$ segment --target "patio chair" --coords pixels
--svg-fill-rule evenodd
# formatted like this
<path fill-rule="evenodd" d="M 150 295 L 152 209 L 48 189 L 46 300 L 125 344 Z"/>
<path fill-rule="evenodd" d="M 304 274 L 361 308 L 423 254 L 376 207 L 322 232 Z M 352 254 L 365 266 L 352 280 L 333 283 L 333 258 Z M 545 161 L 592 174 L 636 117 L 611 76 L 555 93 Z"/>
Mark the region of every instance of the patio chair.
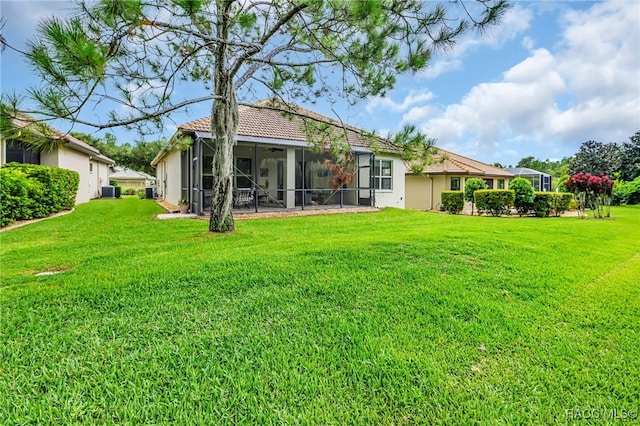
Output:
<path fill-rule="evenodd" d="M 254 199 L 254 195 L 252 190 L 236 190 L 234 193 L 234 201 L 233 203 L 236 208 L 240 207 L 244 207 L 246 208 L 250 207 Z"/>

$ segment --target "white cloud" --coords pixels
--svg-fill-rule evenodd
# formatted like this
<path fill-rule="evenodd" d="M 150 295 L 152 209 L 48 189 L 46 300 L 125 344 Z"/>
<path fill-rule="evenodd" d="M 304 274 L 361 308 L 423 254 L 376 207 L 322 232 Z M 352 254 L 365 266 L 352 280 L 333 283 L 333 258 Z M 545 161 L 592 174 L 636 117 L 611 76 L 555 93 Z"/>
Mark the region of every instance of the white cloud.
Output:
<path fill-rule="evenodd" d="M 560 43 L 553 47 L 532 50 L 529 57 L 507 70 L 499 81 L 477 84 L 457 103 L 434 111 L 430 105 L 414 105 L 411 115 L 405 114 L 403 121 L 417 120 L 424 132 L 438 139 L 441 146 L 488 161 L 499 156 L 511 156 L 518 151 L 523 155 L 531 155 L 537 149 L 539 157 L 562 156 L 562 145 L 574 153 L 582 142 L 591 139 L 607 142 L 624 141 L 640 127 L 640 35 L 637 19 L 640 14 L 640 4 L 633 2 L 596 3 L 589 10 L 565 12 L 563 22 L 565 26 Z M 525 39 L 522 43 L 533 48 L 533 40 Z"/>
<path fill-rule="evenodd" d="M 443 59 L 436 62 L 425 69 L 417 73 L 417 76 L 422 77 L 430 78 L 434 78 L 451 71 L 461 68 L 463 62 L 459 59 L 447 60 Z"/>
<path fill-rule="evenodd" d="M 380 97 L 378 96 L 369 98 L 365 107 L 369 113 L 376 109 L 384 109 L 399 112 L 405 111 L 413 105 L 425 102 L 432 100 L 434 96 L 433 93 L 427 90 L 417 91 L 411 90 L 401 103 L 394 102 L 390 97 Z"/>
<path fill-rule="evenodd" d="M 419 123 L 425 121 L 436 113 L 437 113 L 437 109 L 431 105 L 427 105 L 425 106 L 413 107 L 407 112 L 403 116 L 400 124 L 411 123 Z"/>

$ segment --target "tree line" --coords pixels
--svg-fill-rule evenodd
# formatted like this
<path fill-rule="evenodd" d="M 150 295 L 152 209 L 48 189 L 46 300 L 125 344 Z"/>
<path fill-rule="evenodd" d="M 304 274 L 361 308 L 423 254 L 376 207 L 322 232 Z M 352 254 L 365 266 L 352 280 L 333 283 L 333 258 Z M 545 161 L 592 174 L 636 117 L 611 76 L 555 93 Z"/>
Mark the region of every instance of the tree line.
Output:
<path fill-rule="evenodd" d="M 104 155 L 114 160 L 116 165 L 139 171 L 145 172 L 155 176 L 155 169 L 150 164 L 153 159 L 158 153 L 162 147 L 166 145 L 166 140 L 162 139 L 157 141 L 136 141 L 132 144 L 128 143 L 118 144 L 115 136 L 110 133 L 105 134 L 104 138 L 100 138 L 87 134 L 79 132 L 71 132 L 70 134 L 80 140 L 96 148 Z"/>
<path fill-rule="evenodd" d="M 580 172 L 588 173 L 595 176 L 603 174 L 619 181 L 632 181 L 640 176 L 640 130 L 633 135 L 629 137 L 629 141 L 621 143 L 606 143 L 590 140 L 582 143 L 578 151 L 574 156 L 566 157 L 561 160 L 543 160 L 530 156 L 524 157 L 517 163 L 516 167 L 524 167 L 550 174 L 554 182 L 554 187 L 558 187 L 567 177 Z M 503 167 L 498 162 L 496 166 Z"/>

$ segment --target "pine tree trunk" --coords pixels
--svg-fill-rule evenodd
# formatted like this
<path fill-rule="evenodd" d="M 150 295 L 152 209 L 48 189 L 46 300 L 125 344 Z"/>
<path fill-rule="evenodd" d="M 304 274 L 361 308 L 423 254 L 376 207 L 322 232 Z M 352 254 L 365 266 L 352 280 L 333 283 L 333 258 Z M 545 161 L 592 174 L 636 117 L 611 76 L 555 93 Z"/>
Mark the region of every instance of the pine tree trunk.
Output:
<path fill-rule="evenodd" d="M 213 191 L 209 231 L 214 232 L 229 232 L 234 231 L 234 222 L 231 210 L 233 199 L 233 153 L 238 125 L 238 108 L 236 98 L 231 87 L 227 99 L 214 101 L 212 112 L 212 135 L 216 138 L 212 141 L 213 149 Z"/>
<path fill-rule="evenodd" d="M 211 118 L 211 128 L 213 151 L 213 190 L 209 231 L 214 232 L 232 232 L 235 228 L 232 214 L 233 192 L 233 153 L 238 126 L 238 106 L 233 83 L 233 78 L 228 71 L 228 48 L 225 43 L 220 43 L 215 49 L 216 57 L 214 82 L 216 98 L 213 103 Z M 228 21 L 222 18 L 217 24 L 216 28 L 218 36 L 222 39 L 227 39 L 228 33 Z M 229 7 L 229 3 L 223 7 Z M 218 7 L 223 5 L 218 3 Z"/>

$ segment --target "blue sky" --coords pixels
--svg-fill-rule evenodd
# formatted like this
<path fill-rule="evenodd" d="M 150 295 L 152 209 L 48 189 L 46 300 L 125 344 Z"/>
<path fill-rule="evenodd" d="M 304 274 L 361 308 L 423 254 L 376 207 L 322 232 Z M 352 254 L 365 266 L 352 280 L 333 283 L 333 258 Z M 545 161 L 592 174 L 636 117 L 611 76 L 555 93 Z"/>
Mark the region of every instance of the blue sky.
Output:
<path fill-rule="evenodd" d="M 575 154 L 583 141 L 623 142 L 640 129 L 640 2 L 632 0 L 598 2 L 582 1 L 551 1 L 515 2 L 501 24 L 481 37 L 470 35 L 460 40 L 453 50 L 436 56 L 427 72 L 399 77 L 396 87 L 383 98 L 368 98 L 353 106 L 339 100 L 332 104 L 321 99 L 303 106 L 331 117 L 338 115 L 343 121 L 361 128 L 386 133 L 398 130 L 405 124 L 414 124 L 429 136 L 437 139 L 437 146 L 489 163 L 515 164 L 523 157 L 532 156 L 542 159 L 558 159 Z M 0 14 L 6 22 L 2 34 L 12 44 L 21 48 L 32 35 L 39 19 L 56 14 L 68 14 L 70 2 L 64 1 L 0 1 Z M 0 87 L 3 93 L 21 92 L 38 81 L 24 60 L 6 49 L 1 55 Z M 165 136 L 170 136 L 179 124 L 209 115 L 210 105 L 203 105 L 176 116 L 165 125 Z M 120 142 L 130 142 L 140 137 L 134 131 L 112 130 Z M 76 126 L 72 129 L 102 136 L 91 128 Z M 53 125 L 63 131 L 71 129 L 69 123 L 57 122 Z M 99 110 L 87 114 L 102 114 Z"/>

